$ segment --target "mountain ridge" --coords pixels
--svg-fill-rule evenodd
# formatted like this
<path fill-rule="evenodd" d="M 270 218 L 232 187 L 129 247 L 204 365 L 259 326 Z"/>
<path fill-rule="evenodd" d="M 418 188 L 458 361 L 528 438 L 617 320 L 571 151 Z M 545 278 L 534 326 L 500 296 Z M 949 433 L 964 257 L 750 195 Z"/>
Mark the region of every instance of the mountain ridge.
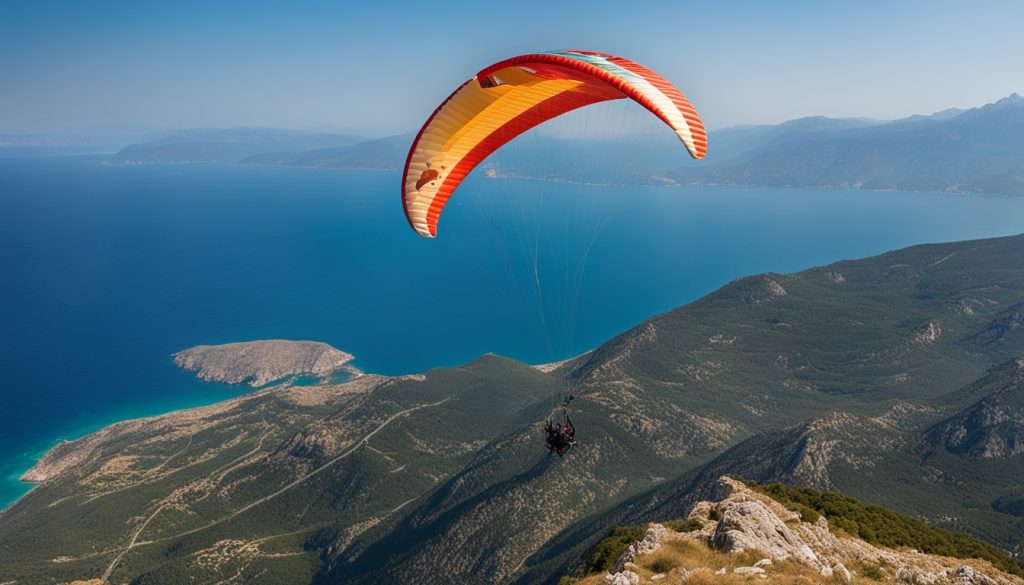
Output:
<path fill-rule="evenodd" d="M 368 140 L 363 137 L 345 134 L 335 134 L 296 130 L 253 127 L 237 127 L 228 129 L 208 128 L 181 130 L 162 134 L 153 141 L 125 146 L 107 160 L 107 164 L 234 164 L 245 158 L 269 151 L 301 152 L 317 148 L 351 145 Z"/>
<path fill-rule="evenodd" d="M 1017 194 L 1024 193 L 1024 131 L 1024 98 L 1015 93 L 995 102 L 964 111 L 942 112 L 926 117 L 913 117 L 883 124 L 797 136 L 787 135 L 775 138 L 735 159 L 703 167 L 687 166 L 670 173 L 671 177 L 683 184 L 852 188 L 879 190 Z"/>
<path fill-rule="evenodd" d="M 562 583 L 629 585 L 662 580 L 740 582 L 750 577 L 780 583 L 821 580 L 842 583 L 1020 583 L 1024 567 L 985 544 L 965 536 L 933 529 L 917 520 L 877 507 L 866 506 L 840 493 L 788 488 L 781 484 L 762 485 L 722 475 L 717 479 L 707 498 L 692 505 L 684 518 L 638 527 L 619 527 L 588 555 L 589 574 L 563 577 Z M 622 537 L 636 535 L 630 543 Z"/>
<path fill-rule="evenodd" d="M 696 162 L 680 156 L 679 146 L 669 133 L 573 138 L 531 133 L 505 146 L 480 166 L 490 179 L 517 178 L 595 184 L 670 186 L 705 185 L 780 187 L 849 188 L 883 191 L 1024 194 L 1024 99 L 1015 93 L 991 103 L 965 110 L 955 108 L 888 121 L 859 118 L 802 117 L 773 125 L 733 126 L 710 132 L 708 157 Z M 171 133 L 149 143 L 129 145 L 109 159 L 109 164 L 188 163 L 262 165 L 395 171 L 401 169 L 414 133 L 370 139 L 355 136 L 252 128 L 224 130 L 210 129 Z"/>
<path fill-rule="evenodd" d="M 218 405 L 109 427 L 51 454 L 42 483 L 0 516 L 0 571 L 27 583 L 93 578 L 177 583 L 186 575 L 211 582 L 235 574 L 282 582 L 393 582 L 550 583 L 577 562 L 610 525 L 677 517 L 725 472 L 766 480 L 812 481 L 950 528 L 972 531 L 1011 551 L 1024 533 L 1023 518 L 1001 510 L 1014 510 L 1024 457 L 971 460 L 941 447 L 923 456 L 920 447 L 928 429 L 1003 387 L 997 378 L 1010 360 L 1024 356 L 1024 336 L 1004 335 L 999 343 L 965 343 L 1014 310 L 1024 296 L 1024 236 L 917 246 L 866 259 L 844 261 L 792 274 L 763 274 L 736 280 L 712 294 L 637 325 L 591 352 L 548 371 L 494 355 L 400 379 L 365 375 L 344 384 L 267 388 Z M 545 453 L 539 427 L 569 387 L 576 395 L 573 412 L 581 443 L 562 460 Z"/>

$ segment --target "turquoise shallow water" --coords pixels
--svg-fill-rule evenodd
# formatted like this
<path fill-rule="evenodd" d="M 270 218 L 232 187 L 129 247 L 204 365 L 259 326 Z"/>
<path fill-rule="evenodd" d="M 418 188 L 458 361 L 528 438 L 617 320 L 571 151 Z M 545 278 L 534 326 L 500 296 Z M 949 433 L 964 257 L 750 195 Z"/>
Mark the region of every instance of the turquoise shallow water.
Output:
<path fill-rule="evenodd" d="M 0 158 L 0 351 L 0 506 L 10 503 L 28 488 L 16 479 L 55 440 L 74 437 L 114 421 L 218 401 L 247 390 L 199 382 L 172 367 L 170 353 L 196 344 L 270 338 L 318 339 L 355 354 L 357 367 L 391 375 L 463 363 L 489 350 L 536 364 L 580 353 L 649 316 L 690 301 L 741 275 L 767 271 L 793 271 L 842 259 L 870 255 L 911 244 L 1011 234 L 1024 231 L 1024 198 L 825 190 L 603 187 L 469 178 L 444 214 L 437 240 L 420 239 L 406 226 L 397 197 L 398 173 L 272 168 L 183 166 L 105 167 L 98 156 Z"/>

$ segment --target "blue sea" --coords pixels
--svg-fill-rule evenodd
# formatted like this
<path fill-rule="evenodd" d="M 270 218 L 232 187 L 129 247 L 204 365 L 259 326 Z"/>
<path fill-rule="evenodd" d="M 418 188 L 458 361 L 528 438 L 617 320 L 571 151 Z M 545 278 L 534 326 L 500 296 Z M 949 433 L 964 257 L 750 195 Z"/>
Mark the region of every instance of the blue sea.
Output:
<path fill-rule="evenodd" d="M 101 155 L 15 156 L 0 154 L 0 508 L 30 488 L 16 480 L 49 446 L 118 420 L 216 402 L 248 389 L 201 383 L 172 366 L 171 353 L 195 345 L 272 338 L 320 340 L 356 355 L 356 366 L 373 373 L 398 374 L 462 364 L 487 351 L 538 364 L 578 354 L 650 316 L 695 299 L 740 276 L 767 271 L 786 272 L 915 244 L 1013 234 L 1024 230 L 1024 198 L 827 190 L 593 186 L 471 177 L 453 197 L 434 240 L 420 238 L 406 225 L 398 197 L 398 173 L 238 166 L 106 166 Z"/>

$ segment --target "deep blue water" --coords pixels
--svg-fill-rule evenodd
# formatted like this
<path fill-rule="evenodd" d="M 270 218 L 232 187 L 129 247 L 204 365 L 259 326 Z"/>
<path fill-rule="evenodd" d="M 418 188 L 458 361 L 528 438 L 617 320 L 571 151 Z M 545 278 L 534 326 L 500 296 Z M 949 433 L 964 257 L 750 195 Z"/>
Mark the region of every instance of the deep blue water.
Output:
<path fill-rule="evenodd" d="M 436 241 L 419 238 L 407 227 L 399 203 L 397 173 L 274 168 L 183 166 L 103 166 L 99 156 L 53 157 L 0 157 L 0 507 L 28 489 L 15 480 L 54 440 L 76 436 L 116 420 L 218 401 L 246 390 L 199 382 L 172 367 L 170 353 L 197 344 L 272 338 L 321 340 L 357 355 L 356 365 L 368 371 L 398 374 L 463 363 L 488 351 L 539 364 L 582 352 L 651 315 L 690 301 L 741 275 L 766 271 L 792 271 L 841 259 L 865 256 L 912 244 L 1011 234 L 1024 230 L 1024 198 L 820 190 L 602 187 L 471 178 L 458 192 L 444 215 Z"/>

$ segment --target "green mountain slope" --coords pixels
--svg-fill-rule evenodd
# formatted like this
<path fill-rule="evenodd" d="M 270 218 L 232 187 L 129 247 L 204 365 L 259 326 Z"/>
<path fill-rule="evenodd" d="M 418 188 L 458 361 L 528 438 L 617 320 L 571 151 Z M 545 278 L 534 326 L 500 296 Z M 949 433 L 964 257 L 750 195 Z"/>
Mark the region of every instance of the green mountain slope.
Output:
<path fill-rule="evenodd" d="M 924 246 L 787 275 L 769 274 L 740 279 L 702 299 L 649 320 L 550 373 L 491 355 L 461 367 L 398 379 L 368 376 L 343 385 L 268 389 L 215 406 L 117 425 L 52 451 L 32 473 L 44 482 L 0 517 L 0 573 L 25 584 L 109 576 L 114 582 L 179 583 L 189 574 L 202 582 L 230 578 L 279 582 L 547 583 L 574 565 L 611 525 L 677 517 L 724 473 L 842 491 L 946 527 L 974 533 L 1010 551 L 1024 540 L 1024 519 L 1017 515 L 1024 455 L 974 458 L 950 441 L 965 427 L 969 436 L 995 437 L 974 410 L 980 403 L 1017 418 L 1014 359 L 1024 354 L 1024 333 L 1014 318 L 1024 298 L 1024 236 Z M 580 445 L 561 460 L 545 452 L 540 427 L 564 389 L 572 388 Z"/>
<path fill-rule="evenodd" d="M 549 579 L 551 568 L 572 555 L 551 560 L 551 551 L 568 550 L 610 524 L 590 517 L 608 501 L 587 491 L 593 469 L 602 482 L 614 479 L 628 487 L 609 496 L 626 501 L 625 509 L 638 514 L 644 508 L 628 498 L 646 483 L 651 486 L 682 473 L 678 492 L 646 496 L 681 506 L 724 470 L 749 467 L 732 461 L 746 448 L 748 462 L 765 467 L 759 479 L 814 480 L 820 464 L 845 465 L 856 478 L 858 469 L 880 457 L 870 452 L 877 444 L 888 444 L 911 459 L 919 437 L 904 438 L 896 430 L 934 420 L 939 411 L 928 404 L 980 376 L 992 362 L 1024 349 L 1024 345 L 1012 341 L 981 355 L 961 342 L 989 326 L 989 321 L 1023 296 L 1021 238 L 918 247 L 862 261 L 846 262 L 796 275 L 766 275 L 739 280 L 702 300 L 653 319 L 615 339 L 573 364 L 569 374 L 580 399 L 580 427 L 594 438 L 553 477 L 544 475 L 507 485 L 479 478 L 486 470 L 468 469 L 452 481 L 474 483 L 486 497 L 443 493 L 391 534 L 391 547 L 371 549 L 361 561 L 338 562 L 331 575 L 366 578 L 436 575 L 439 581 L 454 574 L 474 582 L 499 582 L 516 573 L 505 566 L 528 571 L 525 581 Z M 565 493 L 557 507 L 542 505 L 523 525 L 499 513 L 556 493 Z M 829 446 L 846 436 L 850 453 L 824 459 L 808 436 L 816 436 Z M 756 432 L 769 433 L 747 441 L 703 469 L 688 472 L 717 451 Z M 459 516 L 431 521 L 426 533 L 409 529 L 423 524 L 432 510 L 462 506 Z M 474 546 L 454 554 L 438 552 L 472 533 Z M 535 558 L 509 552 L 525 541 L 540 542 Z M 495 518 L 504 518 L 503 531 L 480 529 Z M 547 541 L 550 531 L 565 524 L 567 532 Z M 618 469 L 594 455 L 624 463 Z M 501 567 L 494 551 L 510 556 Z M 537 431 L 525 429 L 513 444 Z M 958 507 L 946 500 L 947 511 Z"/>
<path fill-rule="evenodd" d="M 75 464 L 54 474 L 3 514 L 0 524 L 0 573 L 27 583 L 105 577 L 118 581 L 139 578 L 149 582 L 178 582 L 187 574 L 205 582 L 230 573 L 288 575 L 286 582 L 309 581 L 319 564 L 315 541 L 327 539 L 342 543 L 405 509 L 470 460 L 474 452 L 520 415 L 520 407 L 559 390 L 553 379 L 531 368 L 499 358 L 486 358 L 461 369 L 433 371 L 422 377 L 391 379 L 368 376 L 343 385 L 263 391 L 214 406 L 116 425 L 60 449 L 59 456 L 75 458 Z M 42 460 L 43 476 L 50 461 Z M 68 525 L 70 515 L 80 519 Z"/>

